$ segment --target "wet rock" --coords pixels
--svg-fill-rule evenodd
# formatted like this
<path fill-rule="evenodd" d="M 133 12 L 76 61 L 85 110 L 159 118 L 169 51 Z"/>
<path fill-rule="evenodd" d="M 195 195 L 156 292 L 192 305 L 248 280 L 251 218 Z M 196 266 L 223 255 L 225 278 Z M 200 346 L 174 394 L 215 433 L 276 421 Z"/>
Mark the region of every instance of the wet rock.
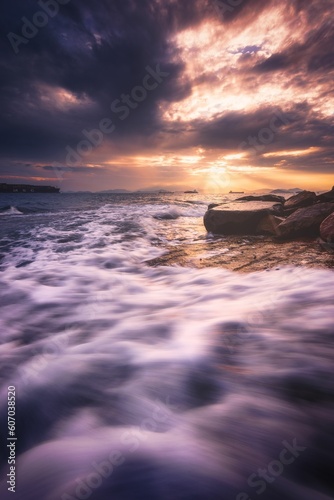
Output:
<path fill-rule="evenodd" d="M 317 200 L 321 202 L 334 202 L 334 185 L 332 189 L 333 190 L 324 193 L 320 195 L 317 196 Z"/>
<path fill-rule="evenodd" d="M 319 238 L 317 241 L 319 245 L 319 247 L 323 250 L 321 251 L 325 251 L 330 254 L 334 254 L 334 243 L 327 242 Z"/>
<path fill-rule="evenodd" d="M 298 194 L 291 197 L 285 202 L 284 207 L 285 210 L 296 209 L 309 206 L 314 204 L 317 200 L 317 195 L 313 192 L 307 191 L 303 191 L 299 193 Z"/>
<path fill-rule="evenodd" d="M 333 213 L 323 220 L 320 227 L 320 235 L 322 239 L 326 242 L 330 243 L 334 243 L 334 210 Z"/>
<path fill-rule="evenodd" d="M 258 226 L 256 230 L 257 234 L 262 235 L 268 235 L 279 236 L 280 233 L 278 228 L 279 224 L 283 222 L 285 220 L 284 218 L 275 216 L 276 215 L 269 214 L 262 219 L 258 225 Z"/>
<path fill-rule="evenodd" d="M 301 208 L 296 211 L 278 226 L 280 236 L 287 238 L 291 238 L 299 236 L 314 236 L 319 235 L 320 227 L 321 223 L 331 214 L 334 212 L 334 203 L 320 203 L 309 207 Z"/>
<path fill-rule="evenodd" d="M 282 203 L 286 202 L 284 197 L 272 194 L 268 194 L 266 195 L 261 195 L 257 196 L 251 195 L 238 198 L 234 201 L 266 201 L 271 202 Z"/>
<path fill-rule="evenodd" d="M 240 236 L 232 235 L 225 235 L 223 239 L 213 239 L 208 242 L 208 249 L 215 251 L 215 255 L 203 254 L 203 243 L 188 243 L 177 246 L 170 246 L 164 255 L 146 262 L 150 266 L 154 267 L 161 266 L 172 266 L 195 267 L 201 269 L 212 267 L 218 267 L 242 273 L 267 270 L 285 266 L 298 266 L 302 265 L 311 268 L 334 269 L 333 251 L 323 251 L 318 239 L 298 238 L 298 242 L 288 239 L 278 241 L 276 237 L 268 236 L 249 236 L 244 240 L 240 241 Z M 325 244 L 330 248 L 331 244 Z M 229 248 L 229 252 L 223 251 Z M 255 253 L 257 258 L 253 259 Z"/>
<path fill-rule="evenodd" d="M 216 207 L 222 205 L 218 203 L 211 203 L 213 204 L 208 205 L 208 210 L 209 210 Z"/>
<path fill-rule="evenodd" d="M 297 208 L 287 209 L 284 208 L 284 216 L 287 217 L 292 214 L 297 210 Z"/>
<path fill-rule="evenodd" d="M 282 204 L 277 204 L 269 202 L 257 201 L 235 201 L 237 202 L 227 203 L 211 209 L 206 212 L 204 216 L 204 224 L 207 231 L 216 234 L 242 234 L 246 235 L 258 234 L 257 229 L 261 221 L 267 216 L 271 214 L 278 215 L 282 212 Z"/>

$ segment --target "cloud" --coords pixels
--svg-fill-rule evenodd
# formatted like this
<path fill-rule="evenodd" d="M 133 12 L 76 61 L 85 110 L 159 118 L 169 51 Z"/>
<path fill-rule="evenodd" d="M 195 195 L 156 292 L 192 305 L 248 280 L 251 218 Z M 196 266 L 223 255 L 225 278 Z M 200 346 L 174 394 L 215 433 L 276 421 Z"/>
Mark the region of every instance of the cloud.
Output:
<path fill-rule="evenodd" d="M 3 113 L 0 128 L 2 179 L 12 175 L 28 179 L 43 174 L 50 180 L 54 162 L 66 166 L 66 147 L 75 148 L 84 139 L 83 130 L 97 129 L 102 119 L 111 119 L 116 127 L 113 133 L 104 135 L 102 144 L 82 159 L 71 174 L 74 179 L 93 174 L 105 180 L 112 165 L 119 160 L 125 169 L 124 158 L 132 156 L 177 158 L 181 150 L 184 158 L 192 158 L 196 148 L 203 148 L 210 162 L 218 162 L 221 155 L 237 153 L 241 143 L 269 126 L 276 110 L 293 118 L 287 123 L 278 123 L 273 140 L 256 154 L 257 167 L 295 168 L 301 172 L 331 172 L 333 168 L 333 150 L 331 144 L 334 108 L 332 84 L 334 69 L 334 25 L 331 0 L 305 2 L 300 0 L 282 1 L 242 0 L 222 13 L 221 3 L 214 0 L 143 0 L 137 3 L 130 0 L 102 0 L 96 5 L 86 0 L 72 0 L 66 5 L 60 6 L 59 13 L 15 54 L 9 41 L 1 46 L 0 105 Z M 142 84 L 149 65 L 152 69 L 158 66 L 169 75 L 123 120 L 111 110 L 111 104 Z M 23 17 L 31 20 L 38 9 L 35 1 L 28 0 L 9 4 L 0 22 L 2 32 L 22 33 Z M 314 147 L 312 155 L 280 157 L 280 151 L 303 151 Z M 124 180 L 119 168 L 109 178 Z M 239 160 L 243 165 L 250 159 L 246 157 Z M 262 156 L 275 152 L 278 156 Z M 188 166 L 196 170 L 191 161 Z"/>

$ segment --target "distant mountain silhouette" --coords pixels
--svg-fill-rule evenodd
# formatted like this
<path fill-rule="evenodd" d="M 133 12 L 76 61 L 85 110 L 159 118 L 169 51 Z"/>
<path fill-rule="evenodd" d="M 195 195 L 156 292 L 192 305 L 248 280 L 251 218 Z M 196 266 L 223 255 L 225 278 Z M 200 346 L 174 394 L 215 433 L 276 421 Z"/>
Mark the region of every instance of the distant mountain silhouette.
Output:
<path fill-rule="evenodd" d="M 100 193 L 109 194 L 107 193 L 114 194 L 131 193 L 132 191 L 125 189 L 110 189 L 112 190 L 107 190 L 99 191 Z"/>
<path fill-rule="evenodd" d="M 298 188 L 294 188 L 290 189 L 276 189 L 269 192 L 274 194 L 277 193 L 294 193 L 303 191 L 302 189 Z"/>

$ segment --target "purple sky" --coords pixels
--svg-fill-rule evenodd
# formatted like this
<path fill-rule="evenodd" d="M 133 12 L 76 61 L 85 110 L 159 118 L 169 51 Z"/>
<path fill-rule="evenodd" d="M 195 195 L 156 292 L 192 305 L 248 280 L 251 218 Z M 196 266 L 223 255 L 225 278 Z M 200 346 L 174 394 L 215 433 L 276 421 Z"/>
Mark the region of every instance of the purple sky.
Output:
<path fill-rule="evenodd" d="M 0 182 L 28 182 L 60 185 L 62 189 L 97 190 L 118 188 L 139 189 L 149 187 L 196 188 L 208 191 L 278 187 L 331 188 L 334 183 L 333 99 L 334 63 L 334 21 L 332 0 L 228 0 L 100 0 L 94 3 L 87 0 L 18 0 L 7 3 L 1 16 L 1 81 Z"/>

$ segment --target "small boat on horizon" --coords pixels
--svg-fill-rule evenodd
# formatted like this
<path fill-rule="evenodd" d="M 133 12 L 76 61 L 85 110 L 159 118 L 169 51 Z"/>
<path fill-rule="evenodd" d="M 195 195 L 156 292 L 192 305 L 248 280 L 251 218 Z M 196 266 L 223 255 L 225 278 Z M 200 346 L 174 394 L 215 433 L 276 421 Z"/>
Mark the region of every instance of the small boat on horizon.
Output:
<path fill-rule="evenodd" d="M 230 191 L 229 194 L 244 194 L 244 192 L 238 191 Z"/>
<path fill-rule="evenodd" d="M 184 194 L 198 194 L 198 192 L 196 189 L 194 190 L 185 191 Z"/>

